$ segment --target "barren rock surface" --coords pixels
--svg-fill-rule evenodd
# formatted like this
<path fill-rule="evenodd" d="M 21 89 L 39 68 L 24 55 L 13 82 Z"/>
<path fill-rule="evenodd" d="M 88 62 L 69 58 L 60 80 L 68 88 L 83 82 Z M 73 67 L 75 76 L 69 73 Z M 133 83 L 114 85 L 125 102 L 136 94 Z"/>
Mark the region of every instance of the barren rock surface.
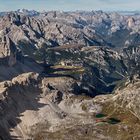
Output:
<path fill-rule="evenodd" d="M 137 120 L 137 130 L 131 130 L 133 134 L 129 137 L 131 138 L 140 137 L 136 132 L 140 130 L 139 121 L 139 110 L 137 106 L 139 102 L 137 94 L 139 93 L 139 89 L 134 88 L 139 84 L 139 81 L 132 85 L 131 83 L 125 86 L 121 89 L 116 90 L 116 94 L 112 95 L 104 95 L 98 96 L 92 99 L 85 96 L 78 95 L 80 96 L 75 95 L 74 90 L 71 89 L 76 81 L 74 79 L 66 77 L 45 78 L 36 73 L 27 73 L 19 76 L 15 78 L 10 81 L 2 82 L 0 85 L 0 97 L 1 102 L 0 105 L 1 111 L 0 132 L 0 136 L 4 139 L 35 139 L 39 140 L 50 139 L 57 139 L 59 140 L 66 139 L 67 135 L 69 135 L 69 139 L 94 139 L 113 139 L 118 140 L 127 139 L 123 135 L 123 133 L 127 134 L 128 129 L 136 125 L 133 121 Z M 110 124 L 108 119 L 112 117 L 119 120 L 117 124 Z M 100 121 L 96 118 L 96 114 L 100 114 L 101 113 L 105 113 L 105 117 L 101 118 Z M 120 136 L 116 134 L 118 129 L 124 129 L 123 132 L 120 132 Z M 132 96 L 137 97 L 137 100 L 132 100 Z M 124 119 L 128 114 L 128 118 Z M 109 129 L 107 134 L 106 129 Z M 115 131 L 111 131 L 112 128 Z M 128 122 L 125 120 L 129 120 Z"/>

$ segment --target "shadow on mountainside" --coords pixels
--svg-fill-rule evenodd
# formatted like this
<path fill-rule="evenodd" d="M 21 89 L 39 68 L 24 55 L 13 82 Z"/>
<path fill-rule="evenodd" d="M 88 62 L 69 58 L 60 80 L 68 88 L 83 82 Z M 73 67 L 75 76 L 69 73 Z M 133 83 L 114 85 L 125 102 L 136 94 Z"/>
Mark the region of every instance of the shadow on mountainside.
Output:
<path fill-rule="evenodd" d="M 24 85 L 17 83 L 10 87 L 9 86 L 7 90 L 5 93 L 1 93 L 4 99 L 0 99 L 0 140 L 11 140 L 9 139 L 16 140 L 20 140 L 24 137 L 22 137 L 24 134 L 24 129 L 26 130 L 27 128 L 23 126 L 18 126 L 18 130 L 16 131 L 16 135 L 13 131 L 17 126 L 17 125 L 21 123 L 21 117 L 24 117 L 24 114 L 22 114 L 26 111 L 37 111 L 44 106 L 48 104 L 39 103 L 41 91 L 41 88 L 40 90 L 38 86 L 37 88 L 38 83 L 33 78 L 30 82 L 32 83 L 30 84 Z M 24 81 L 21 83 L 25 82 L 26 83 L 28 81 Z M 24 121 L 29 121 L 28 119 Z M 16 136 L 17 134 L 18 136 L 18 137 Z"/>
<path fill-rule="evenodd" d="M 15 77 L 23 73 L 32 72 L 41 73 L 43 71 L 43 67 L 41 66 L 32 59 L 28 58 L 29 57 L 24 57 L 24 62 L 18 61 L 17 62 L 14 66 L 10 67 L 5 65 L 6 64 L 1 64 L 0 67 L 0 82 L 8 80 L 10 80 Z M 3 63 L 7 60 L 1 59 L 0 58 L 0 62 L 4 62 Z"/>

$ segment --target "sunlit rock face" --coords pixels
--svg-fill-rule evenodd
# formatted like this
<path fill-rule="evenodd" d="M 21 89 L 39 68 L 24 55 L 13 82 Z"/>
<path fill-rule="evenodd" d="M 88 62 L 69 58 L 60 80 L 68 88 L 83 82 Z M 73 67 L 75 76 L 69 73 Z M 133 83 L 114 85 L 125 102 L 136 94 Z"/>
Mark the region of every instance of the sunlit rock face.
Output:
<path fill-rule="evenodd" d="M 135 26 L 135 22 L 134 18 L 130 18 L 126 21 L 128 22 L 128 26 L 129 28 L 133 28 Z"/>
<path fill-rule="evenodd" d="M 17 50 L 15 44 L 7 37 L 9 36 L 2 36 L 0 39 L 1 40 L 0 45 L 0 55 L 1 63 L 4 63 L 8 65 L 8 66 L 12 66 L 16 64 L 16 60 Z"/>

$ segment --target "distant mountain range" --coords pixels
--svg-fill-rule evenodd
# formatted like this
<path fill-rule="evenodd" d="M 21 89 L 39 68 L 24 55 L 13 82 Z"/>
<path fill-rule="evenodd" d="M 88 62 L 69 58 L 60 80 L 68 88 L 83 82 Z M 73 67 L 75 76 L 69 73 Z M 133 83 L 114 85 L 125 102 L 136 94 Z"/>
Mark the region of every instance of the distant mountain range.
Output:
<path fill-rule="evenodd" d="M 140 11 L 116 11 L 119 13 L 123 15 L 140 15 Z"/>
<path fill-rule="evenodd" d="M 9 13 L 10 12 L 16 12 L 24 14 L 30 16 L 36 16 L 42 13 L 46 13 L 48 11 L 44 11 L 40 12 L 35 10 L 21 9 L 19 9 L 15 11 L 10 11 L 6 12 L 2 11 L 4 12 L 0 12 L 0 16 L 2 16 Z M 140 11 L 114 11 L 115 12 L 116 12 L 122 15 L 140 15 Z M 113 11 L 105 11 L 108 13 L 112 13 Z M 87 12 L 85 11 L 80 11 L 83 12 Z"/>
<path fill-rule="evenodd" d="M 11 12 L 15 12 L 19 13 L 30 16 L 34 16 L 39 15 L 39 12 L 38 12 L 34 10 L 20 9 L 19 9 L 15 11 L 1 12 L 0 11 L 0 16 L 3 16 Z"/>

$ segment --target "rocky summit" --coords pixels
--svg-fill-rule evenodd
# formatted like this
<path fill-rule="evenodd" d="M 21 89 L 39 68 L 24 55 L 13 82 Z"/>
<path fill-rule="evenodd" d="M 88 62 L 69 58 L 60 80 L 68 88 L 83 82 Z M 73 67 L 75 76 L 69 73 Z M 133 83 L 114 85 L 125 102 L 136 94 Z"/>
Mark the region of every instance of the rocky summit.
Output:
<path fill-rule="evenodd" d="M 140 18 L 139 14 L 123 14 L 120 12 L 111 12 L 95 11 L 87 12 L 83 11 L 69 12 L 52 11 L 46 12 L 38 12 L 34 10 L 21 9 L 11 12 L 4 12 L 0 13 L 0 140 L 140 140 L 140 99 Z"/>

